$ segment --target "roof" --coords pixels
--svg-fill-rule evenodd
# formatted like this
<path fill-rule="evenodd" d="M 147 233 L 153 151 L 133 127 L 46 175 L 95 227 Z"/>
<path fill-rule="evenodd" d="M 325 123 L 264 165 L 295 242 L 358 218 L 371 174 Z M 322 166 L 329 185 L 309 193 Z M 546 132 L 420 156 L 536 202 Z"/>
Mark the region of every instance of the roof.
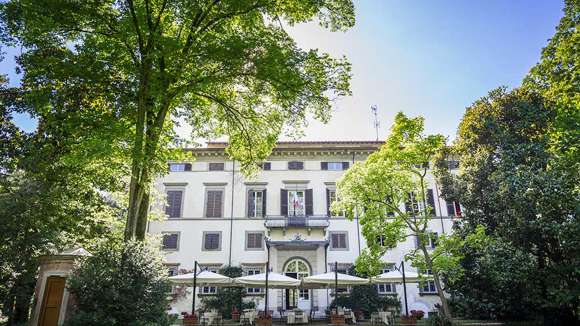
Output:
<path fill-rule="evenodd" d="M 383 141 L 282 141 L 277 143 L 271 155 L 297 155 L 301 153 L 316 154 L 340 154 L 344 155 L 354 153 L 358 153 L 369 154 L 379 149 L 384 143 Z M 223 155 L 228 144 L 227 142 L 208 142 L 206 147 L 187 149 L 197 155 L 204 156 Z"/>

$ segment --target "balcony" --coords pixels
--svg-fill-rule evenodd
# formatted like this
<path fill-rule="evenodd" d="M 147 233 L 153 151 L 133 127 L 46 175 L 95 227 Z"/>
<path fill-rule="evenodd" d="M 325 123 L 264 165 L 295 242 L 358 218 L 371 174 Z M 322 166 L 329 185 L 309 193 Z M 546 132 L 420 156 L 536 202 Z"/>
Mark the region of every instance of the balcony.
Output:
<path fill-rule="evenodd" d="M 311 216 L 266 216 L 265 226 L 269 228 L 286 228 L 293 227 L 316 228 L 325 228 L 329 226 L 329 219 L 327 215 L 315 215 Z"/>

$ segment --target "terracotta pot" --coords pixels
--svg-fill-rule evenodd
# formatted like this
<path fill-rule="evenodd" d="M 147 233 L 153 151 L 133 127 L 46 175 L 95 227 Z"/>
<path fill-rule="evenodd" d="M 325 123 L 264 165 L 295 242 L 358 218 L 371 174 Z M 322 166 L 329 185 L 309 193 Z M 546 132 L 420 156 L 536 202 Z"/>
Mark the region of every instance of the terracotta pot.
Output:
<path fill-rule="evenodd" d="M 197 317 L 195 316 L 191 316 L 189 317 L 184 317 L 183 320 L 183 325 L 189 326 L 193 326 L 197 324 Z"/>
<path fill-rule="evenodd" d="M 331 318 L 330 323 L 334 325 L 342 325 L 346 323 L 344 315 L 336 315 L 332 314 L 330 320 Z"/>
<path fill-rule="evenodd" d="M 233 312 L 231 313 L 232 319 L 232 321 L 239 321 L 240 315 L 240 313 L 238 312 Z"/>
<path fill-rule="evenodd" d="M 257 325 L 261 325 L 268 326 L 272 325 L 272 317 L 270 316 L 266 317 L 260 316 L 262 317 L 258 317 L 256 320 Z"/>
<path fill-rule="evenodd" d="M 417 324 L 417 320 L 415 316 L 400 316 L 401 324 L 406 325 L 415 325 Z"/>

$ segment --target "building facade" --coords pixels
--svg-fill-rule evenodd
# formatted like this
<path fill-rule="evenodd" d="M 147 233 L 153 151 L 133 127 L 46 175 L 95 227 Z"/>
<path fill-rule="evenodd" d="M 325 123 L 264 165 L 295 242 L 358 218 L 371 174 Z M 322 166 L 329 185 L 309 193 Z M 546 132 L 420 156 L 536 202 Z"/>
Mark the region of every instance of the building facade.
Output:
<path fill-rule="evenodd" d="M 167 265 L 171 274 L 183 270 L 192 270 L 195 261 L 208 270 L 216 270 L 223 266 L 240 266 L 247 275 L 264 272 L 268 258 L 272 271 L 297 278 L 333 271 L 336 262 L 339 272 L 347 272 L 366 245 L 357 219 L 349 220 L 341 216 L 333 216 L 328 207 L 335 198 L 336 182 L 354 162 L 365 160 L 368 155 L 380 148 L 381 142 L 280 142 L 266 162 L 261 163 L 261 171 L 251 179 L 244 177 L 236 163 L 228 159 L 224 151 L 226 143 L 209 143 L 207 147 L 193 150 L 195 161 L 191 163 L 173 162 L 169 164 L 170 173 L 156 181 L 156 188 L 167 196 L 167 204 L 164 208 L 167 218 L 161 221 L 151 221 L 148 227 L 149 233 L 162 236 Z M 316 290 L 269 290 L 269 308 L 275 312 L 296 307 L 322 315 L 332 299 L 333 290 L 320 289 Z M 436 236 L 450 232 L 454 218 L 461 215 L 459 205 L 447 202 L 439 196 L 439 190 L 434 179 L 430 176 L 428 189 L 429 201 L 435 212 L 428 226 L 434 236 L 430 246 L 436 247 Z M 406 284 L 409 309 L 432 311 L 438 301 L 433 281 L 422 285 Z M 385 271 L 399 265 L 405 254 L 416 248 L 416 240 L 410 236 L 407 241 L 388 251 L 384 257 Z M 398 295 L 403 303 L 403 289 L 401 284 L 387 284 L 376 287 L 381 295 Z M 247 289 L 249 297 L 261 308 L 264 303 L 264 291 L 259 289 Z M 191 311 L 191 294 L 173 304 L 174 311 Z M 201 287 L 196 291 L 200 297 L 214 294 L 217 288 Z M 414 271 L 408 264 L 405 270 Z"/>

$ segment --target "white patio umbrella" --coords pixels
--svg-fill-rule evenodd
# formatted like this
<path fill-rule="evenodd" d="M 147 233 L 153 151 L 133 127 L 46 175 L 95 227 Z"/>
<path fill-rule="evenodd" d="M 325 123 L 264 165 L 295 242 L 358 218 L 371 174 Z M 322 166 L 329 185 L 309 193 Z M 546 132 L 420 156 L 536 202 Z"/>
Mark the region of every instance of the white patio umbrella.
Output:
<path fill-rule="evenodd" d="M 303 278 L 303 283 L 305 287 L 324 287 L 333 285 L 337 286 L 340 285 L 344 286 L 351 285 L 361 285 L 368 284 L 369 280 L 367 279 L 341 273 L 335 272 L 329 272 L 322 274 L 314 275 Z"/>
<path fill-rule="evenodd" d="M 196 281 L 196 285 L 225 286 L 231 286 L 233 282 L 233 279 L 229 277 L 220 274 L 205 270 L 197 273 Z M 188 273 L 169 277 L 170 282 L 177 284 L 185 284 L 192 285 L 194 278 L 194 273 Z"/>
<path fill-rule="evenodd" d="M 266 273 L 263 273 L 239 277 L 234 279 L 234 283 L 238 285 L 249 287 L 260 288 L 295 288 L 301 286 L 301 280 L 293 278 L 277 273 L 273 272 L 268 272 L 267 279 L 266 283 Z"/>
<path fill-rule="evenodd" d="M 371 278 L 371 283 L 375 284 L 392 283 L 403 283 L 403 275 L 400 271 L 396 270 L 390 271 Z M 421 282 L 418 274 L 414 272 L 405 272 L 405 282 L 416 283 Z"/>

